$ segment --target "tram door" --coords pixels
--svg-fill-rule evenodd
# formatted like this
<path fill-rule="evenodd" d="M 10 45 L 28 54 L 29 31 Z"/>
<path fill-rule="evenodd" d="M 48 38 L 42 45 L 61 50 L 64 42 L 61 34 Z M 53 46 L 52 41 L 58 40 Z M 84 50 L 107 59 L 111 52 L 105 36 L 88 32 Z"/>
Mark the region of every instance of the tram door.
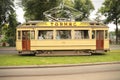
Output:
<path fill-rule="evenodd" d="M 96 49 L 99 50 L 103 50 L 104 48 L 104 31 L 102 30 L 97 30 L 96 33 Z"/>
<path fill-rule="evenodd" d="M 30 31 L 22 31 L 22 50 L 30 50 Z"/>

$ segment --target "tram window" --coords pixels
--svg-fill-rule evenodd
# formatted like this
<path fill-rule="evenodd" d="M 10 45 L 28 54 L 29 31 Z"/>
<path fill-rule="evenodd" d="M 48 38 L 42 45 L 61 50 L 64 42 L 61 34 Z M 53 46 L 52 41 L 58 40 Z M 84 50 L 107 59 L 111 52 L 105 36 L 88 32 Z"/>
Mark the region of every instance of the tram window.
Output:
<path fill-rule="evenodd" d="M 109 38 L 108 37 L 108 32 L 109 31 L 105 30 L 105 39 Z"/>
<path fill-rule="evenodd" d="M 75 30 L 75 39 L 89 39 L 89 31 L 87 30 Z"/>
<path fill-rule="evenodd" d="M 93 30 L 92 33 L 92 39 L 95 39 L 95 30 Z"/>
<path fill-rule="evenodd" d="M 30 35 L 31 37 L 31 39 L 35 39 L 35 31 L 31 31 Z"/>
<path fill-rule="evenodd" d="M 30 31 L 28 31 L 27 34 L 27 39 L 30 39 Z"/>
<path fill-rule="evenodd" d="M 38 39 L 42 40 L 43 39 L 53 39 L 53 31 L 51 30 L 39 30 L 38 33 Z"/>
<path fill-rule="evenodd" d="M 22 31 L 22 39 L 24 39 L 29 40 L 30 38 L 30 31 Z"/>
<path fill-rule="evenodd" d="M 18 40 L 21 39 L 21 31 L 18 31 Z"/>
<path fill-rule="evenodd" d="M 56 40 L 57 39 L 71 39 L 71 30 L 57 30 Z"/>

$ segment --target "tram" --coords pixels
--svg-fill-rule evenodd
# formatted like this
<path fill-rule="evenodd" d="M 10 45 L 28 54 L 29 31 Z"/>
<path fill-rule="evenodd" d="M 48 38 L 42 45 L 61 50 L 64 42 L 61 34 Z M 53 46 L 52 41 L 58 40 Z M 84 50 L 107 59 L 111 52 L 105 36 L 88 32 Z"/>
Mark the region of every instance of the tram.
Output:
<path fill-rule="evenodd" d="M 93 53 L 105 52 L 109 51 L 109 34 L 108 30 L 109 28 L 105 25 L 101 23 L 93 22 L 68 22 L 53 22 L 35 21 L 29 21 L 29 22 L 19 25 L 16 30 L 16 48 L 17 50 L 20 54 L 29 53 L 41 54 L 45 52 L 43 51 L 50 51 L 48 52 L 57 51 L 79 51 Z"/>

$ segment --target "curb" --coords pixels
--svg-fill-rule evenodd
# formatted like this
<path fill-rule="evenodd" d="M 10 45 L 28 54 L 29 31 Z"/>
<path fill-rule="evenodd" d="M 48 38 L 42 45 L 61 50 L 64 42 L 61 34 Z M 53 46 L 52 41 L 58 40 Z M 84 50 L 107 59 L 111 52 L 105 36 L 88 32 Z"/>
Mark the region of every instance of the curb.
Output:
<path fill-rule="evenodd" d="M 49 65 L 33 65 L 27 66 L 29 65 L 25 66 L 0 66 L 0 69 L 18 69 L 29 68 L 27 69 L 32 68 L 50 68 L 63 67 L 69 67 L 82 66 L 88 66 L 97 65 L 101 65 L 114 64 L 120 64 L 120 61 L 116 61 L 114 62 L 102 62 L 92 63 L 88 63 L 74 64 L 63 64 Z"/>

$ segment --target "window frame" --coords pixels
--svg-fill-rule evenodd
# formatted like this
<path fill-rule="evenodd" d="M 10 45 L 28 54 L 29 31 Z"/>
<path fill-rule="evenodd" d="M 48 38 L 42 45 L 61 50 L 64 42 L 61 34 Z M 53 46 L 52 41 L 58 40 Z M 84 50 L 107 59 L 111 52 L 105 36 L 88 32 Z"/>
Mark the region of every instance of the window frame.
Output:
<path fill-rule="evenodd" d="M 96 39 L 96 30 L 95 30 L 91 30 L 91 37 L 92 39 Z M 94 31 L 94 38 L 93 35 L 93 31 Z"/>
<path fill-rule="evenodd" d="M 22 38 L 22 32 L 23 31 L 19 30 L 17 32 L 17 40 L 21 40 Z"/>
<path fill-rule="evenodd" d="M 30 38 L 31 40 L 35 40 L 35 30 L 31 30 L 30 33 Z M 31 37 L 34 36 L 34 38 Z M 33 35 L 32 33 L 33 31 Z"/>

